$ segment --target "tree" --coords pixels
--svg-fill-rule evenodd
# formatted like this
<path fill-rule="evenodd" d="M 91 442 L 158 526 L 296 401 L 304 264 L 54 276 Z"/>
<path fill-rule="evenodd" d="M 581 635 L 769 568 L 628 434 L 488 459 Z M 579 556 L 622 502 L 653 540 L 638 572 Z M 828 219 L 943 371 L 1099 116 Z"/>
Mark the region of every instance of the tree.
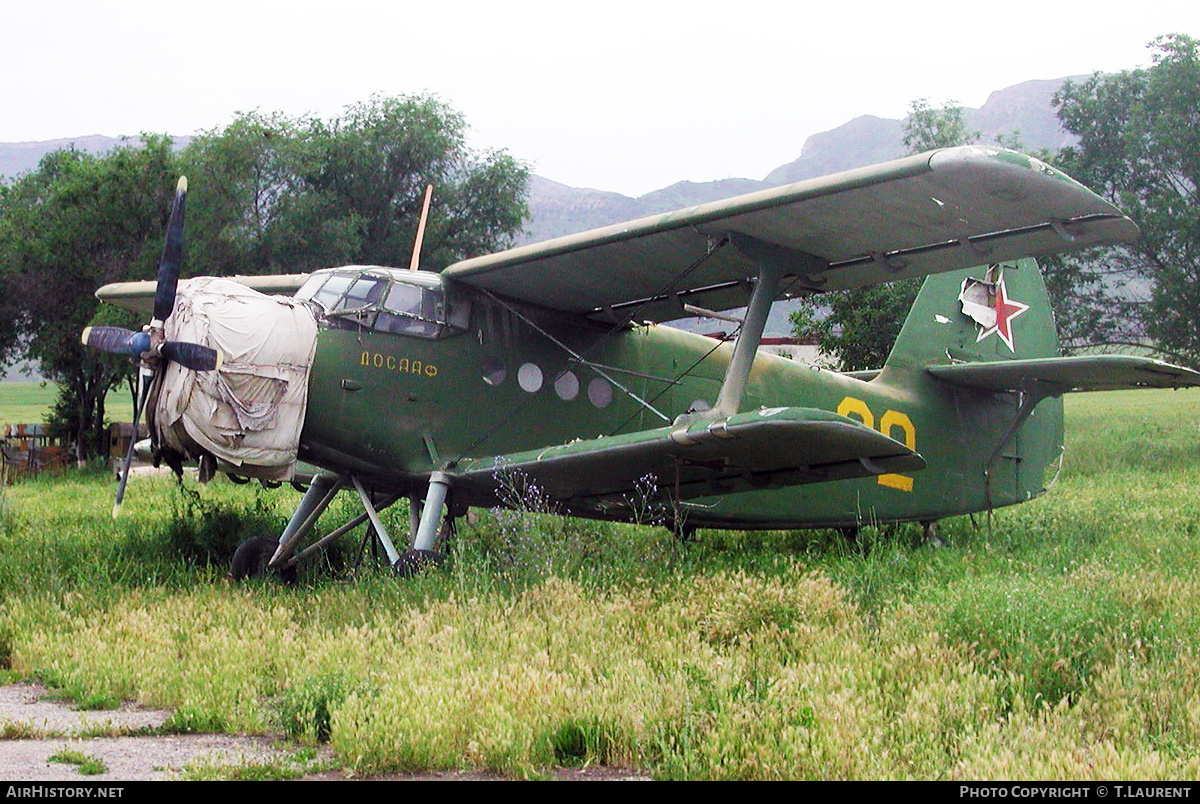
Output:
<path fill-rule="evenodd" d="M 1200 210 L 1200 41 L 1181 35 L 1160 37 L 1151 43 L 1153 66 L 1109 75 L 1096 74 L 1082 83 L 1067 82 L 1054 98 L 1063 127 L 1080 138 L 1078 144 L 1061 150 L 1056 161 L 1065 171 L 1124 210 L 1142 229 L 1137 242 L 1063 258 L 1054 263 L 1050 284 L 1068 344 L 1076 347 L 1125 342 L 1149 345 L 1168 357 L 1195 364 L 1200 362 Z"/>
<path fill-rule="evenodd" d="M 38 360 L 44 374 L 58 382 L 60 396 L 52 416 L 52 427 L 75 443 L 80 461 L 94 454 L 103 437 L 105 394 L 131 374 L 130 362 L 82 348 L 78 334 L 90 322 L 138 328 L 145 322 L 110 306 L 99 310 L 93 291 L 103 283 L 155 277 L 176 177 L 183 171 L 192 174 L 185 239 L 184 276 L 299 272 L 348 262 L 408 266 L 426 184 L 435 184 L 435 200 L 425 237 L 423 267 L 439 269 L 456 260 L 509 246 L 526 218 L 527 167 L 500 150 L 478 154 L 467 148 L 463 117 L 433 97 L 404 98 L 375 97 L 330 122 L 272 114 L 243 114 L 226 128 L 200 136 L 178 157 L 165 137 L 146 136 L 99 157 L 68 149 L 49 154 L 33 172 L 0 189 L 0 364 L 22 356 Z"/>
<path fill-rule="evenodd" d="M 186 232 L 188 261 L 193 273 L 228 275 L 253 275 L 271 269 L 279 263 L 280 209 L 285 199 L 299 192 L 303 175 L 302 130 L 308 123 L 307 119 L 293 120 L 281 115 L 256 112 L 238 115 L 227 127 L 197 135 L 181 156 L 181 170 L 191 178 Z M 339 254 L 343 249 L 335 244 L 332 249 Z"/>
<path fill-rule="evenodd" d="M 802 300 L 790 317 L 795 337 L 814 341 L 822 353 L 830 358 L 839 370 L 850 371 L 877 368 L 883 365 L 921 286 L 921 279 L 908 279 L 886 284 L 816 295 Z M 936 148 L 967 144 L 978 139 L 981 133 L 966 130 L 962 107 L 952 102 L 933 109 L 925 98 L 920 98 L 911 103 L 903 140 L 910 153 L 919 153 Z"/>
<path fill-rule="evenodd" d="M 951 101 L 936 109 L 930 106 L 927 98 L 918 98 L 910 103 L 910 113 L 904 124 L 903 142 L 909 154 L 915 154 L 938 148 L 969 144 L 978 141 L 982 135 L 977 131 L 969 131 L 966 126 L 963 107 L 955 102 Z"/>
<path fill-rule="evenodd" d="M 293 272 L 345 263 L 408 265 L 426 186 L 434 184 L 434 202 L 424 240 L 422 266 L 439 270 L 454 261 L 510 246 L 528 214 L 525 199 L 528 169 L 503 151 L 475 153 L 466 147 L 466 125 L 461 115 L 431 96 L 377 97 L 348 108 L 341 117 L 330 121 L 259 114 L 241 115 L 225 129 L 198 137 L 183 155 L 188 170 L 199 179 L 192 184 L 197 229 L 188 228 L 193 257 L 205 260 L 205 272 Z"/>
<path fill-rule="evenodd" d="M 145 137 L 142 144 L 127 144 L 100 158 L 69 149 L 47 155 L 36 170 L 0 190 L 0 294 L 16 324 L 3 334 L 0 352 L 9 356 L 22 355 L 39 361 L 42 373 L 58 383 L 60 397 L 51 418 L 51 428 L 74 442 L 80 462 L 94 455 L 103 440 L 105 395 L 131 373 L 129 361 L 98 354 L 81 346 L 78 334 L 91 322 L 131 325 L 130 316 L 118 310 L 105 310 L 98 319 L 94 290 L 104 283 L 152 276 L 161 250 L 175 167 L 169 138 Z"/>

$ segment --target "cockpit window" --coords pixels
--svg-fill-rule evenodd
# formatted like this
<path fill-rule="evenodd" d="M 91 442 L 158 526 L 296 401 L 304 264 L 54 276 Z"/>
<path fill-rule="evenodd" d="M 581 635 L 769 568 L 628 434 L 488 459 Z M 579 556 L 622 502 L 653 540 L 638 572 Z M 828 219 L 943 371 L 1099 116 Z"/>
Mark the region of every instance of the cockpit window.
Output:
<path fill-rule="evenodd" d="M 387 288 L 388 283 L 386 279 L 373 277 L 360 277 L 354 281 L 341 299 L 335 306 L 334 310 L 354 310 L 378 304 Z"/>
<path fill-rule="evenodd" d="M 355 277 L 335 274 L 329 277 L 327 281 L 311 296 L 312 300 L 320 304 L 327 310 L 333 309 L 338 300 L 353 281 Z"/>
<path fill-rule="evenodd" d="M 391 287 L 375 325 L 376 330 L 431 338 L 438 337 L 440 327 L 438 322 L 442 320 L 441 311 L 441 294 L 429 289 L 396 281 Z"/>
<path fill-rule="evenodd" d="M 426 338 L 442 338 L 464 330 L 469 326 L 470 307 L 465 300 L 457 304 L 448 304 L 439 278 L 423 272 L 412 274 L 381 268 L 371 268 L 369 273 L 360 271 L 314 274 L 297 293 L 297 297 L 318 303 L 326 312 L 324 319 L 326 326 L 339 329 L 368 328 L 383 332 Z"/>

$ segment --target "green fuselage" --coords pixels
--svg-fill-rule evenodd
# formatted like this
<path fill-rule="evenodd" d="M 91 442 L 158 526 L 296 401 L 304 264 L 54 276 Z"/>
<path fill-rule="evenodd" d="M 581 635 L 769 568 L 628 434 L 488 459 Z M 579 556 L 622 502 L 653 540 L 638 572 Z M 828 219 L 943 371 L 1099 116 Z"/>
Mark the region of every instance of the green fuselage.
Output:
<path fill-rule="evenodd" d="M 732 345 L 663 325 L 612 327 L 502 302 L 462 287 L 454 291 L 469 298 L 469 326 L 447 337 L 428 339 L 364 328 L 321 328 L 310 384 L 309 404 L 299 458 L 335 471 L 356 473 L 377 488 L 416 493 L 432 469 L 453 473 L 456 464 L 484 456 L 504 455 L 586 439 L 661 427 L 699 403 L 701 407 L 714 403 L 730 358 Z M 1019 401 L 1013 394 L 987 394 L 938 382 L 918 367 L 889 366 L 870 382 L 761 352 L 754 363 L 741 409 L 792 406 L 827 409 L 857 419 L 918 451 L 928 467 L 910 476 L 888 475 L 700 499 L 688 502 L 688 519 L 695 525 L 762 528 L 849 525 L 887 521 L 926 520 L 1024 501 L 1042 490 L 1044 471 L 1061 449 L 1061 402 L 1050 398 L 1009 438 Z M 463 502 L 491 507 L 497 500 L 481 495 Z M 601 511 L 572 508 L 573 513 L 604 517 Z"/>

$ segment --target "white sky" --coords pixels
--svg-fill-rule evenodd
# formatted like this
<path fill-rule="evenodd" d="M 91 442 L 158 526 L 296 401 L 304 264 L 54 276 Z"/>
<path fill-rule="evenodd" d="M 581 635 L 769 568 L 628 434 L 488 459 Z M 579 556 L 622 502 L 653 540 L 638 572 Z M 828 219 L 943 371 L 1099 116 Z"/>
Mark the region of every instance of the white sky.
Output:
<path fill-rule="evenodd" d="M 798 157 L 805 138 L 863 114 L 901 119 L 915 97 L 979 107 L 990 92 L 1023 81 L 1149 65 L 1148 41 L 1159 35 L 1178 32 L 1200 37 L 1200 4 L 1193 0 L 1145 0 L 1116 13 L 1088 4 L 1019 0 L 974 6 L 959 2 L 800 2 L 744 0 L 673 2 L 612 0 L 604 3 L 444 0 L 440 2 L 217 0 L 203 2 L 67 0 L 52 3 L 0 0 L 0 143 L 102 134 L 113 136 L 150 131 L 182 135 L 226 125 L 237 111 L 258 110 L 331 117 L 374 94 L 435 93 L 466 116 L 476 148 L 502 148 L 530 163 L 536 173 L 559 182 L 637 195 L 683 179 L 757 178 Z"/>

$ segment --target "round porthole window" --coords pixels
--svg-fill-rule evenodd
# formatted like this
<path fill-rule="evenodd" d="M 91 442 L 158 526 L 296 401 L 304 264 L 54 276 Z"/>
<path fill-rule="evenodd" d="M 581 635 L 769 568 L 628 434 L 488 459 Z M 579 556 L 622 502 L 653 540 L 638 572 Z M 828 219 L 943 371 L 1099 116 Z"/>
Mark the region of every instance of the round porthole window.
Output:
<path fill-rule="evenodd" d="M 525 391 L 531 393 L 537 392 L 542 387 L 543 381 L 543 373 L 538 365 L 531 363 L 524 363 L 518 371 L 518 382 L 521 388 Z"/>
<path fill-rule="evenodd" d="M 589 401 L 598 408 L 603 408 L 608 406 L 612 402 L 613 394 L 611 385 L 605 380 L 601 378 L 594 378 L 589 383 L 587 392 Z"/>
<path fill-rule="evenodd" d="M 577 397 L 580 389 L 580 385 L 577 377 L 572 371 L 566 371 L 555 380 L 554 387 L 556 393 L 563 401 L 570 401 Z"/>
<path fill-rule="evenodd" d="M 497 386 L 503 383 L 507 375 L 507 370 L 503 361 L 499 358 L 495 356 L 490 356 L 485 358 L 482 364 L 482 378 L 488 385 Z"/>

